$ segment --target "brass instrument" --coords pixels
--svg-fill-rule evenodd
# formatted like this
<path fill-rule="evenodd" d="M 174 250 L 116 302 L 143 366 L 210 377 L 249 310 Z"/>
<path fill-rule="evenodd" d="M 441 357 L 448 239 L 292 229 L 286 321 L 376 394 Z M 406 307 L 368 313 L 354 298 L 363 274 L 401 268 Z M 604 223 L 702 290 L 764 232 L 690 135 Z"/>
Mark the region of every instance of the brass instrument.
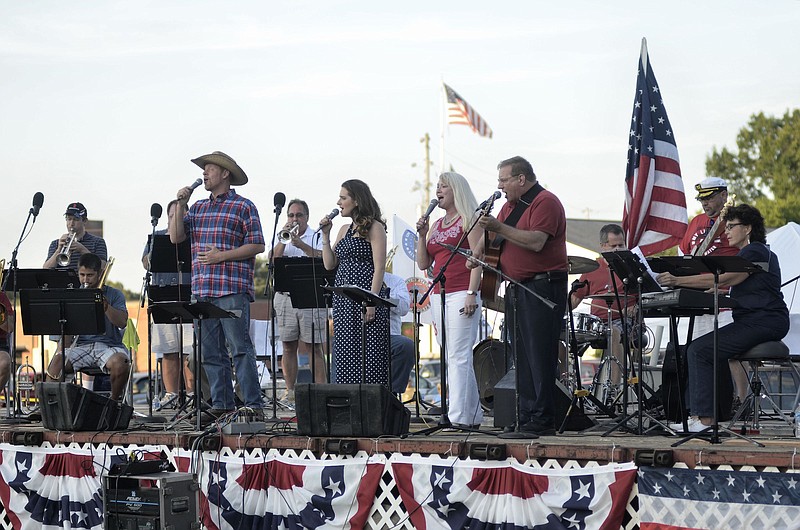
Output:
<path fill-rule="evenodd" d="M 394 257 L 398 249 L 398 245 L 395 245 L 388 253 L 386 259 L 385 270 L 391 272 Z"/>
<path fill-rule="evenodd" d="M 19 392 L 19 401 L 23 414 L 30 414 L 36 409 L 37 405 L 34 387 L 37 375 L 34 367 L 28 363 L 27 356 L 24 356 L 23 364 L 18 367 L 16 374 L 17 391 Z"/>
<path fill-rule="evenodd" d="M 106 266 L 102 273 L 100 281 L 97 287 L 98 289 L 102 289 L 106 281 L 111 268 L 112 268 L 115 259 L 112 257 L 110 257 L 106 264 Z"/>
<path fill-rule="evenodd" d="M 71 230 L 69 238 L 64 246 L 59 250 L 56 261 L 58 266 L 65 267 L 69 265 L 70 261 L 70 249 L 76 238 L 76 232 L 72 231 Z"/>
<path fill-rule="evenodd" d="M 286 244 L 290 242 L 293 237 L 297 236 L 299 229 L 299 224 L 294 224 L 291 229 L 284 229 L 279 232 L 278 238 L 281 243 Z"/>

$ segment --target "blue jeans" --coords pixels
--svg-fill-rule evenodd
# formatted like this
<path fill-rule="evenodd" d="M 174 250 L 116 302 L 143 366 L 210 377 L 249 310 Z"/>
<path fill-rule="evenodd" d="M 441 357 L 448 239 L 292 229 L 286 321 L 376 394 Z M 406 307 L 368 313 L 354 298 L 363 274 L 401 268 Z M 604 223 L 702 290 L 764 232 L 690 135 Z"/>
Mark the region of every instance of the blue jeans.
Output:
<path fill-rule="evenodd" d="M 209 302 L 226 311 L 242 311 L 239 318 L 212 319 L 203 320 L 201 329 L 202 363 L 209 382 L 213 408 L 231 410 L 235 408 L 234 392 L 229 351 L 232 358 L 245 406 L 258 409 L 264 408 L 257 372 L 255 353 L 249 334 L 250 312 L 250 303 L 246 294 L 233 294 L 220 297 L 202 297 L 197 300 Z"/>
<path fill-rule="evenodd" d="M 415 357 L 415 349 L 413 340 L 402 335 L 390 335 L 391 351 L 392 392 L 400 394 L 404 392 L 408 384 L 411 370 L 414 365 Z"/>

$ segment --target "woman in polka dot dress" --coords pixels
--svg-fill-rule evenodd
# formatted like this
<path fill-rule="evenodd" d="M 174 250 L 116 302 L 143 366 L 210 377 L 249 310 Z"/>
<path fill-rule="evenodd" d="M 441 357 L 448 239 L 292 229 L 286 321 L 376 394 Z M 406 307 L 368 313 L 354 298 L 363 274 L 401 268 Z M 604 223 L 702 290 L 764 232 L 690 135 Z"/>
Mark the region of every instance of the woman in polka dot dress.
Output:
<path fill-rule="evenodd" d="M 320 223 L 322 232 L 323 260 L 328 271 L 338 266 L 335 282 L 336 286 L 355 285 L 368 290 L 385 298 L 389 295 L 383 283 L 386 259 L 386 225 L 381 216 L 380 208 L 366 183 L 356 179 L 343 182 L 337 204 L 343 217 L 350 217 L 353 221 L 340 229 L 333 246 L 330 240 L 331 220 L 326 217 Z M 348 297 L 335 294 L 333 300 L 334 338 L 334 351 L 336 367 L 336 384 L 362 383 L 362 308 Z M 366 322 L 366 383 L 388 385 L 388 363 L 389 311 L 386 306 L 378 307 L 368 307 L 363 317 Z"/>

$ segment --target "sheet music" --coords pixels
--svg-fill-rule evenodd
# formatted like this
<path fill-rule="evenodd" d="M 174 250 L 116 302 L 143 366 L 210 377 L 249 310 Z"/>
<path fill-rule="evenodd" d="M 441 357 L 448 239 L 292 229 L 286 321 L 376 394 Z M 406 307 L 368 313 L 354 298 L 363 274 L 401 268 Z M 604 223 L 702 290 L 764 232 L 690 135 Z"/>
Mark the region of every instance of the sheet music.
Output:
<path fill-rule="evenodd" d="M 658 284 L 657 279 L 658 274 L 654 272 L 651 268 L 649 263 L 643 254 L 639 246 L 637 246 L 630 250 L 634 254 L 638 257 L 640 262 L 644 265 L 648 273 L 659 286 L 663 292 L 671 290 L 669 287 Z"/>

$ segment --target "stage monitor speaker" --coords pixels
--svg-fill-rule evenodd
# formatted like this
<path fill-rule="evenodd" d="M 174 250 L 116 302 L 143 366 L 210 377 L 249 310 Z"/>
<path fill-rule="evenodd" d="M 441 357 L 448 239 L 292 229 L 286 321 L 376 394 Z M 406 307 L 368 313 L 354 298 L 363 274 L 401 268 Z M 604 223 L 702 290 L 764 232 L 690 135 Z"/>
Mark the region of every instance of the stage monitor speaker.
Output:
<path fill-rule="evenodd" d="M 516 406 L 515 397 L 516 381 L 515 369 L 511 368 L 497 384 L 494 389 L 494 427 L 503 427 L 513 424 L 516 420 Z M 556 381 L 555 408 L 555 428 L 559 428 L 567 413 L 572 397 L 569 391 L 560 381 Z M 576 407 L 570 414 L 565 426 L 565 430 L 572 431 L 581 431 L 594 426 L 596 422 Z"/>
<path fill-rule="evenodd" d="M 51 382 L 41 382 L 36 384 L 36 392 L 40 405 L 43 425 L 45 429 L 64 431 L 93 431 L 122 430 L 127 429 L 133 413 L 133 408 L 126 404 L 120 404 L 115 401 L 77 385 L 71 383 Z"/>
<path fill-rule="evenodd" d="M 298 434 L 312 436 L 377 437 L 383 435 L 400 435 L 408 433 L 410 420 L 410 412 L 385 386 L 376 384 L 297 384 L 295 390 L 295 398 Z"/>

